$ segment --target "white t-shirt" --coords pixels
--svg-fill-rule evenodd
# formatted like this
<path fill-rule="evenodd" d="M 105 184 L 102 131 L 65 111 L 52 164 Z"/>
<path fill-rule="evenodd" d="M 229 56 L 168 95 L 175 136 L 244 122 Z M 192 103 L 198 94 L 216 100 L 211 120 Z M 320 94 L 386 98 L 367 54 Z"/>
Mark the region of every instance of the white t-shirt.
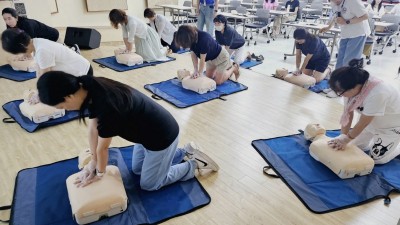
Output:
<path fill-rule="evenodd" d="M 344 0 L 337 6 L 333 1 L 331 2 L 332 10 L 336 16 L 337 12 L 341 12 L 341 17 L 345 19 L 345 20 L 349 20 L 355 18 L 360 17 L 368 13 L 361 0 Z M 356 38 L 354 37 L 366 36 L 370 35 L 371 31 L 367 20 L 361 21 L 363 22 L 352 24 L 348 24 L 340 25 L 341 31 L 341 39 Z"/>
<path fill-rule="evenodd" d="M 155 21 L 150 22 L 150 26 L 157 31 L 157 32 L 161 38 L 162 39 L 167 43 L 171 45 L 171 44 L 173 40 L 176 29 L 172 24 L 172 23 L 167 20 L 165 16 L 158 14 L 156 14 L 156 18 Z"/>
<path fill-rule="evenodd" d="M 142 21 L 135 17 L 127 15 L 128 21 L 128 23 L 124 25 L 124 24 L 120 27 L 122 27 L 123 34 L 123 38 L 128 38 L 128 42 L 132 43 L 134 40 L 135 36 L 142 39 L 145 39 L 147 35 L 147 30 L 148 26 Z"/>
<path fill-rule="evenodd" d="M 34 58 L 40 69 L 44 69 L 49 68 L 54 71 L 61 71 L 77 76 L 87 75 L 90 67 L 90 62 L 79 54 L 72 50 L 68 47 L 56 42 L 41 38 L 33 38 L 33 44 L 35 49 Z"/>
<path fill-rule="evenodd" d="M 399 15 L 400 17 L 400 3 L 398 4 L 397 4 L 391 9 L 390 13 L 392 14 Z"/>
<path fill-rule="evenodd" d="M 385 13 L 385 9 L 383 8 L 386 8 L 382 5 L 380 9 L 378 9 L 378 5 L 377 3 L 373 9 L 371 5 L 372 4 L 368 4 L 366 8 L 368 12 L 368 13 L 372 13 L 373 15 L 382 17 Z"/>
<path fill-rule="evenodd" d="M 388 83 L 382 82 L 372 89 L 365 99 L 362 105 L 357 111 L 362 114 L 368 116 L 375 116 L 369 126 L 376 128 L 383 128 L 400 127 L 400 90 Z"/>

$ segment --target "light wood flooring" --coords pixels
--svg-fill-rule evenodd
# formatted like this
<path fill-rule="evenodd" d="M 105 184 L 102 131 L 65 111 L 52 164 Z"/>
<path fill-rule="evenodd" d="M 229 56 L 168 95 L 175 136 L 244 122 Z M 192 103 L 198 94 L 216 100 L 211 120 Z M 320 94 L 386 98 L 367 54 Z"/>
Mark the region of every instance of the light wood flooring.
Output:
<path fill-rule="evenodd" d="M 179 109 L 162 100 L 157 102 L 171 112 L 180 125 L 180 146 L 193 140 L 219 164 L 221 169 L 218 173 L 213 173 L 198 178 L 213 199 L 209 205 L 186 215 L 169 220 L 163 224 L 207 225 L 216 224 L 306 224 L 375 224 L 396 225 L 400 217 L 400 194 L 391 194 L 392 202 L 389 207 L 385 206 L 382 199 L 348 209 L 321 215 L 310 212 L 280 179 L 273 179 L 263 175 L 262 168 L 266 163 L 250 144 L 252 140 L 293 134 L 310 122 L 322 123 L 328 129 L 339 129 L 338 121 L 342 111 L 341 101 L 333 100 L 271 77 L 256 69 L 257 73 L 250 70 L 241 69 L 240 82 L 247 85 L 250 89 L 226 97 L 227 101 L 216 100 L 184 109 Z M 88 147 L 87 127 L 75 121 L 41 130 L 34 133 L 28 133 L 16 124 L 0 124 L 0 206 L 11 204 L 15 178 L 18 171 L 25 168 L 38 166 L 77 156 L 79 151 Z M 159 82 L 176 76 L 176 70 L 183 68 L 192 69 L 190 54 L 174 55 L 176 61 L 121 73 L 101 67 L 92 62 L 95 76 L 103 76 L 129 84 L 149 96 L 152 95 L 142 87 L 150 83 Z M 0 101 L 1 105 L 9 101 L 21 98 L 22 92 L 26 89 L 35 87 L 36 79 L 19 83 L 0 78 Z M 88 60 L 113 55 L 114 45 L 103 44 L 99 49 L 81 52 Z M 111 146 L 124 146 L 132 144 L 119 138 L 114 138 Z M 273 71 L 278 66 L 267 61 L 262 65 Z M 8 117 L 4 111 L 0 109 L 0 118 Z"/>

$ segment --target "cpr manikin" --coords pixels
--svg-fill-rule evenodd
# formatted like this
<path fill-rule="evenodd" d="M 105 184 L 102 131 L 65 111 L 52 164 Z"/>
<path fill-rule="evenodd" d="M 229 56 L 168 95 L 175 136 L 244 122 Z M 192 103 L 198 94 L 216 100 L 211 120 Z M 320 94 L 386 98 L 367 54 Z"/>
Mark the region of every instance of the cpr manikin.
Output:
<path fill-rule="evenodd" d="M 36 63 L 33 58 L 34 57 L 27 57 L 24 55 L 12 55 L 14 56 L 10 56 L 7 60 L 10 65 L 13 69 L 13 70 L 18 71 L 34 72 L 36 71 L 38 67 Z"/>
<path fill-rule="evenodd" d="M 47 121 L 51 119 L 54 119 L 59 118 L 65 115 L 65 110 L 63 109 L 57 109 L 54 107 L 46 105 L 40 102 L 39 102 L 37 90 L 26 90 L 23 97 L 24 101 L 19 105 L 20 110 L 23 115 L 28 118 L 35 123 L 42 123 Z"/>
<path fill-rule="evenodd" d="M 78 224 L 85 224 L 97 221 L 104 217 L 109 217 L 121 213 L 126 210 L 128 200 L 120 173 L 118 167 L 112 165 L 108 165 L 104 174 L 100 180 L 84 187 L 77 187 L 75 183 L 76 179 L 79 175 L 79 173 L 75 173 L 67 178 L 66 183 L 73 216 Z M 89 149 L 85 149 L 79 155 L 79 168 L 83 168 L 91 159 L 91 154 Z"/>
<path fill-rule="evenodd" d="M 143 57 L 133 52 L 126 52 L 125 50 L 121 49 L 115 49 L 114 52 L 116 59 L 117 62 L 128 66 L 132 66 L 140 64 L 143 64 Z"/>
<path fill-rule="evenodd" d="M 351 143 L 347 145 L 344 150 L 336 150 L 328 146 L 328 141 L 332 139 L 325 135 L 326 131 L 321 125 L 317 124 L 308 124 L 304 131 L 304 135 L 306 139 L 312 141 L 309 148 L 311 156 L 316 160 L 322 163 L 330 169 L 342 179 L 351 178 L 355 176 L 360 176 L 370 174 L 374 166 L 374 162 L 372 158 L 371 158 L 359 148 Z"/>
<path fill-rule="evenodd" d="M 280 79 L 282 79 L 288 82 L 304 88 L 308 88 L 315 85 L 316 84 L 316 80 L 314 77 L 303 74 L 299 75 L 289 74 L 287 69 L 281 68 L 283 69 L 277 69 L 276 72 L 275 76 Z"/>
<path fill-rule="evenodd" d="M 191 78 L 190 71 L 189 71 L 185 69 L 182 69 L 177 71 L 177 75 L 178 79 L 182 82 L 182 87 L 186 89 L 191 90 L 200 94 L 203 94 L 209 92 L 207 91 L 212 91 L 216 89 L 216 82 L 212 79 L 209 78 L 205 76 L 200 76 L 196 78 Z"/>

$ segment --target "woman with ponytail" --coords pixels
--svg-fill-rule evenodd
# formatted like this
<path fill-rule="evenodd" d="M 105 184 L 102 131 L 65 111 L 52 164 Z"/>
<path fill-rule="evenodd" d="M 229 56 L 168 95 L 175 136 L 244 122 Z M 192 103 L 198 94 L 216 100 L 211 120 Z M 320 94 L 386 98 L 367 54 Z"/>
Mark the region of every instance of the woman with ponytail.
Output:
<path fill-rule="evenodd" d="M 332 90 L 339 96 L 344 96 L 344 111 L 341 117 L 341 135 L 327 143 L 334 149 L 343 150 L 349 142 L 356 145 L 364 150 L 369 151 L 370 156 L 374 159 L 376 164 L 383 164 L 388 162 L 400 154 L 400 93 L 399 89 L 372 76 L 362 68 L 362 63 L 357 59 L 353 59 L 348 66 L 337 69 L 332 73 L 329 83 Z M 354 116 L 354 111 L 360 114 L 360 118 L 353 128 L 350 130 Z"/>
<path fill-rule="evenodd" d="M 77 186 L 85 186 L 100 179 L 104 174 L 108 159 L 108 149 L 113 137 L 118 136 L 132 142 L 136 143 L 133 148 L 132 167 L 133 173 L 141 175 L 140 184 L 142 189 L 152 191 L 175 182 L 187 180 L 194 177 L 196 169 L 210 169 L 215 171 L 219 169 L 218 165 L 192 142 L 188 144 L 182 149 L 177 149 L 179 132 L 179 127 L 176 121 L 168 111 L 140 92 L 129 86 L 113 80 L 101 77 L 86 76 L 78 77 L 59 71 L 49 71 L 39 78 L 37 85 L 40 101 L 48 105 L 67 110 L 80 110 L 80 119 L 84 120 L 83 111 L 89 110 L 89 145 L 93 156 L 91 161 L 83 168 L 77 181 Z M 183 156 L 187 156 L 188 160 L 182 163 Z"/>
<path fill-rule="evenodd" d="M 22 30 L 14 28 L 15 29 L 8 29 L 3 32 L 1 36 L 2 46 L 5 51 L 14 54 L 19 54 L 23 53 L 28 56 L 34 55 L 35 60 L 39 67 L 36 73 L 38 78 L 45 72 L 53 70 L 63 71 L 77 76 L 88 75 L 93 75 L 93 70 L 89 61 L 69 48 L 59 43 L 41 38 L 31 38 L 28 33 L 27 33 Z"/>

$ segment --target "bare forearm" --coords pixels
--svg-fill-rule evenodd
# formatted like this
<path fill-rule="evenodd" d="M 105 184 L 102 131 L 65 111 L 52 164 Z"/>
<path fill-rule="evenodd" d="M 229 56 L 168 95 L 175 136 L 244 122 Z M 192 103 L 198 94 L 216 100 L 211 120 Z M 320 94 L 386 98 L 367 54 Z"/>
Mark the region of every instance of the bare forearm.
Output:
<path fill-rule="evenodd" d="M 98 138 L 97 123 L 97 119 L 95 118 L 89 120 L 89 145 L 92 155 L 92 159 L 97 160 L 97 151 L 96 151 L 98 143 Z"/>
<path fill-rule="evenodd" d="M 198 59 L 196 55 L 194 54 L 196 53 L 191 52 L 191 56 L 193 64 L 194 70 L 194 71 L 198 71 Z"/>
<path fill-rule="evenodd" d="M 354 112 L 351 112 L 350 114 L 349 121 L 347 125 L 341 127 L 341 133 L 344 134 L 348 134 L 349 131 L 351 126 L 354 114 Z"/>
<path fill-rule="evenodd" d="M 356 137 L 368 126 L 373 119 L 374 118 L 373 116 L 369 116 L 361 115 L 360 119 L 351 131 L 349 131 L 347 135 L 352 138 L 354 139 Z"/>
<path fill-rule="evenodd" d="M 132 43 L 129 42 L 127 38 L 124 38 L 124 42 L 127 50 L 132 51 Z"/>
<path fill-rule="evenodd" d="M 205 66 L 205 60 L 201 59 L 200 58 L 200 63 L 198 73 L 199 71 L 199 75 L 201 75 L 203 73 Z"/>
<path fill-rule="evenodd" d="M 299 69 L 300 68 L 301 60 L 302 56 L 300 51 L 298 50 L 296 50 L 296 68 Z"/>
<path fill-rule="evenodd" d="M 350 24 L 356 24 L 368 19 L 368 15 L 366 14 L 362 15 L 364 16 L 359 17 L 355 17 L 349 20 L 350 22 Z"/>
<path fill-rule="evenodd" d="M 301 70 L 304 70 L 308 64 L 308 63 L 312 57 L 312 54 L 308 54 L 305 58 L 301 67 Z"/>
<path fill-rule="evenodd" d="M 108 158 L 108 147 L 101 147 L 96 150 L 97 154 L 97 169 L 101 172 L 105 172 L 106 166 L 107 166 Z"/>

